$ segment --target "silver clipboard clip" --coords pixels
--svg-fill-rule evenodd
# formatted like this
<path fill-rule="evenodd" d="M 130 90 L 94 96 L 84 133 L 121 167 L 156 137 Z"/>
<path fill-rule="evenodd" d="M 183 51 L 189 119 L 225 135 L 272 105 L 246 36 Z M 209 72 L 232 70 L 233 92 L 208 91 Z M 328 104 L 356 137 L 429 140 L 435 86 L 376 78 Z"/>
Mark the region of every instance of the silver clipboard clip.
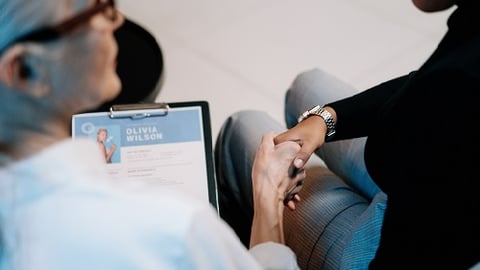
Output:
<path fill-rule="evenodd" d="M 141 119 L 149 117 L 158 116 L 164 116 L 168 115 L 170 108 L 167 103 L 147 103 L 145 104 L 130 104 L 114 105 L 110 107 L 109 117 L 113 119 L 120 118 L 130 118 L 135 120 L 137 119 Z"/>

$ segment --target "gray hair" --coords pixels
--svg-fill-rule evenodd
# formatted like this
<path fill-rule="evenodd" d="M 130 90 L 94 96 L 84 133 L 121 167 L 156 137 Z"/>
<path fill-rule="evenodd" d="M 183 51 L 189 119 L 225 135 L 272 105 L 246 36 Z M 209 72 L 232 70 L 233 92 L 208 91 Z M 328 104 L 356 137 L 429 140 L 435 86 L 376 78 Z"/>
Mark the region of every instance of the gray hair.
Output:
<path fill-rule="evenodd" d="M 0 51 L 2 50 L 17 38 L 33 30 L 46 25 L 52 24 L 62 19 L 62 15 L 64 16 L 65 5 L 59 4 L 70 4 L 74 0 L 61 0 L 65 2 L 55 0 L 0 0 Z M 16 127 L 32 126 L 32 123 L 42 123 L 41 119 L 34 119 L 44 116 L 35 112 L 40 104 L 40 102 L 26 95 L 19 94 L 15 91 L 10 91 L 7 86 L 0 82 L 0 144 L 8 145 L 18 140 L 21 134 L 19 128 L 17 131 Z M 42 48 L 39 44 L 28 44 L 30 51 L 37 51 Z M 36 129 L 41 127 L 32 127 Z"/>
<path fill-rule="evenodd" d="M 57 20 L 61 15 L 62 10 L 59 7 L 59 1 L 49 0 L 0 0 L 0 51 L 11 42 L 22 35 L 37 28 Z"/>

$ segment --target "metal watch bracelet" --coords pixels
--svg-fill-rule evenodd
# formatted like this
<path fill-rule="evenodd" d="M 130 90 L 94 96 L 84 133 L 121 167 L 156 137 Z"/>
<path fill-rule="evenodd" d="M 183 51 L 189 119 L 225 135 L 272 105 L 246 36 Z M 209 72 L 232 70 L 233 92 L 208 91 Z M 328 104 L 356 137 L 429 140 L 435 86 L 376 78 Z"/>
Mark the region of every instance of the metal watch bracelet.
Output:
<path fill-rule="evenodd" d="M 333 117 L 331 113 L 320 105 L 318 105 L 302 113 L 298 119 L 298 123 L 299 123 L 304 120 L 313 115 L 319 116 L 323 119 L 325 123 L 327 128 L 326 137 L 325 139 L 326 141 L 331 139 L 335 133 L 335 122 Z"/>

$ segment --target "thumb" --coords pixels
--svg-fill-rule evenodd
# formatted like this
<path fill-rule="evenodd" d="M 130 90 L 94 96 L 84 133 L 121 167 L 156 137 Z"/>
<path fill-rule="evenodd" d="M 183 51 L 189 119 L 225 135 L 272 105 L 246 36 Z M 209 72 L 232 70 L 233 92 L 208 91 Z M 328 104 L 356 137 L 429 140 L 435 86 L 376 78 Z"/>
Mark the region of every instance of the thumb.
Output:
<path fill-rule="evenodd" d="M 274 142 L 275 144 L 279 144 L 283 142 L 289 141 L 293 141 L 297 142 L 300 141 L 300 140 L 297 134 L 294 133 L 289 131 L 286 131 L 274 137 Z"/>
<path fill-rule="evenodd" d="M 306 164 L 313 153 L 316 149 L 316 147 L 305 143 L 301 145 L 301 148 L 297 154 L 294 161 L 294 166 L 299 169 L 303 168 L 305 164 Z"/>
<path fill-rule="evenodd" d="M 275 133 L 272 131 L 268 131 L 262 135 L 261 142 L 262 145 L 268 145 L 270 147 L 274 147 L 274 141 Z"/>

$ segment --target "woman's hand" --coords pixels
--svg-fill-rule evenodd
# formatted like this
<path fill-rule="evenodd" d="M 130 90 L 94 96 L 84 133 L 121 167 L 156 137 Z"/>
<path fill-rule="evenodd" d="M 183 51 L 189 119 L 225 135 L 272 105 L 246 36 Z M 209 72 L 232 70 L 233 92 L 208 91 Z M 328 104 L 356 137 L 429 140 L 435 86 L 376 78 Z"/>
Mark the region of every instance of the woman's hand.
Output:
<path fill-rule="evenodd" d="M 327 130 L 326 124 L 322 118 L 318 116 L 312 116 L 297 124 L 297 125 L 292 128 L 280 134 L 274 138 L 275 144 L 279 144 L 283 142 L 290 141 L 297 142 L 301 147 L 295 158 L 294 162 L 294 166 L 299 169 L 302 169 L 314 151 L 320 147 L 325 141 L 325 137 Z"/>
<path fill-rule="evenodd" d="M 289 170 L 295 157 L 300 149 L 300 146 L 295 142 L 288 141 L 275 145 L 273 132 L 269 132 L 264 135 L 257 151 L 252 171 L 252 179 L 254 203 L 254 217 L 250 245 L 252 247 L 259 243 L 270 241 L 284 243 L 283 226 L 283 214 L 285 193 L 289 188 L 305 178 L 305 172 L 302 170 L 295 175 L 291 177 Z M 294 209 L 294 202 L 290 201 L 288 206 Z M 300 199 L 297 194 L 296 199 Z"/>

